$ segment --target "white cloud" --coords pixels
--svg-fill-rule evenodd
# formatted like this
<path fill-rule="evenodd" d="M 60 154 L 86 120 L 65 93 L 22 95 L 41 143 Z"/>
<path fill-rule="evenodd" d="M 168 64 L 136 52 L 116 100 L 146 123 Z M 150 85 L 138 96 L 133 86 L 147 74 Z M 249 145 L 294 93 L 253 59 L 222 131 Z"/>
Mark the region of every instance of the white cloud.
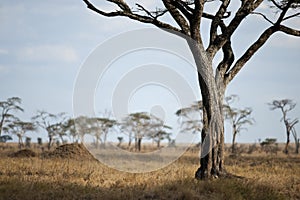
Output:
<path fill-rule="evenodd" d="M 74 62 L 78 60 L 78 56 L 75 50 L 71 47 L 60 45 L 38 45 L 40 46 L 26 47 L 21 49 L 18 53 L 18 57 L 22 60 L 26 61 L 41 62 L 68 62 L 66 63 Z"/>

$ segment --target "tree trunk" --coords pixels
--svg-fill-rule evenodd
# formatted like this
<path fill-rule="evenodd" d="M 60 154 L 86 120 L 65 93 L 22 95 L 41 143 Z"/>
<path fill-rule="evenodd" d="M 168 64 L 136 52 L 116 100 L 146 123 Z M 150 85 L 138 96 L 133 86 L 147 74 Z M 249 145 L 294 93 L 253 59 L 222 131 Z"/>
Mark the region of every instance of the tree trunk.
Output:
<path fill-rule="evenodd" d="M 138 142 L 137 147 L 138 145 L 138 150 L 140 153 L 141 149 L 141 144 L 142 138 L 138 138 Z"/>
<path fill-rule="evenodd" d="M 212 176 L 217 177 L 223 173 L 224 165 L 223 167 L 224 159 L 224 131 L 223 106 L 223 100 L 225 91 L 225 87 L 220 84 L 219 80 L 215 79 L 212 66 L 212 62 L 207 59 L 201 52 L 200 47 L 196 47 L 194 46 L 192 51 L 198 68 L 198 78 L 201 91 L 202 100 L 203 104 L 203 128 L 201 134 L 201 150 L 200 167 L 196 172 L 195 177 L 198 179 L 203 179 L 208 178 Z"/>
<path fill-rule="evenodd" d="M 52 136 L 49 136 L 48 149 L 49 151 L 51 148 L 52 140 Z"/>
<path fill-rule="evenodd" d="M 236 152 L 235 149 L 236 151 L 235 146 L 235 141 L 237 132 L 236 131 L 234 127 L 233 133 L 232 146 L 232 153 L 234 153 Z"/>
<path fill-rule="evenodd" d="M 192 53 L 193 57 L 197 67 L 198 77 L 203 106 L 202 110 L 203 118 L 203 127 L 201 133 L 201 143 L 200 166 L 195 174 L 195 178 L 200 179 L 208 178 L 212 176 L 217 178 L 221 174 L 225 173 L 224 166 L 224 129 L 223 106 L 223 102 L 225 93 L 226 85 L 224 77 L 225 72 L 223 67 L 220 72 L 218 67 L 215 74 L 212 62 L 214 56 L 208 52 L 205 51 L 202 41 L 198 34 L 192 34 L 198 31 L 197 30 L 192 32 L 191 35 L 192 39 L 186 38 L 186 40 Z"/>
<path fill-rule="evenodd" d="M 288 154 L 288 148 L 290 140 L 290 133 L 287 129 L 287 139 L 284 152 L 286 154 Z"/>
<path fill-rule="evenodd" d="M 299 137 L 296 141 L 296 149 L 295 153 L 298 154 L 299 154 L 300 141 Z"/>

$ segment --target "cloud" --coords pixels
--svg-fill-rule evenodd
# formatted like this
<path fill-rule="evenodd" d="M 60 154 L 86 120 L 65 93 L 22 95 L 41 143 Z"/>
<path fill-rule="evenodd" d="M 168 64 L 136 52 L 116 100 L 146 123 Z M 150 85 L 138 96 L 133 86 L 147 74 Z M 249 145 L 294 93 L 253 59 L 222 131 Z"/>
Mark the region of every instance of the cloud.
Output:
<path fill-rule="evenodd" d="M 40 46 L 25 47 L 20 49 L 18 53 L 18 58 L 24 61 L 37 62 L 64 62 L 69 63 L 74 62 L 78 60 L 78 56 L 76 52 L 72 47 L 61 45 L 38 45 Z"/>

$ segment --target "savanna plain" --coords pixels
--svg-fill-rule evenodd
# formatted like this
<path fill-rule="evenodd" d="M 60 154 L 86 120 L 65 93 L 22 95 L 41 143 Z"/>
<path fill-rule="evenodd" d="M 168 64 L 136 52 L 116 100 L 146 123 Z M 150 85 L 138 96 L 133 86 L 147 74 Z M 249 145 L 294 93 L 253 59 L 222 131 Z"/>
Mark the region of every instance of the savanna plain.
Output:
<path fill-rule="evenodd" d="M 40 199 L 136 199 L 260 199 L 300 199 L 300 156 L 294 153 L 284 154 L 280 150 L 273 153 L 262 151 L 258 145 L 253 151 L 253 145 L 244 146 L 243 148 L 248 150 L 241 151 L 233 155 L 227 151 L 225 160 L 226 170 L 231 176 L 216 179 L 204 180 L 194 180 L 194 173 L 199 165 L 199 150 L 195 147 L 191 147 L 178 159 L 166 167 L 147 173 L 131 173 L 119 171 L 109 167 L 94 159 L 82 145 L 76 144 L 67 144 L 43 152 L 38 148 L 18 150 L 15 144 L 2 144 L 0 151 L 0 199 L 19 199 L 23 200 Z"/>

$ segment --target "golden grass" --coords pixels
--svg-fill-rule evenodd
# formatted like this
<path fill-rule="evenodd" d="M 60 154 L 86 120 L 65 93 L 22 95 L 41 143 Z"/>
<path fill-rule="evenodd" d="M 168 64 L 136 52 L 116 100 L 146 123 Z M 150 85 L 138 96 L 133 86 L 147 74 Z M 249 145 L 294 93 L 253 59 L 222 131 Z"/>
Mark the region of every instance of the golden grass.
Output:
<path fill-rule="evenodd" d="M 137 174 L 122 172 L 112 169 L 96 161 L 81 161 L 73 159 L 42 159 L 37 157 L 31 158 L 12 158 L 5 156 L 1 156 L 0 163 L 0 199 L 114 199 L 231 199 L 300 199 L 300 156 L 275 155 L 269 156 L 259 154 L 253 155 L 244 155 L 236 158 L 226 157 L 226 167 L 227 171 L 235 175 L 241 176 L 245 178 L 228 178 L 205 181 L 198 181 L 194 179 L 194 173 L 198 166 L 197 152 L 186 152 L 181 158 L 167 167 L 153 172 Z"/>

